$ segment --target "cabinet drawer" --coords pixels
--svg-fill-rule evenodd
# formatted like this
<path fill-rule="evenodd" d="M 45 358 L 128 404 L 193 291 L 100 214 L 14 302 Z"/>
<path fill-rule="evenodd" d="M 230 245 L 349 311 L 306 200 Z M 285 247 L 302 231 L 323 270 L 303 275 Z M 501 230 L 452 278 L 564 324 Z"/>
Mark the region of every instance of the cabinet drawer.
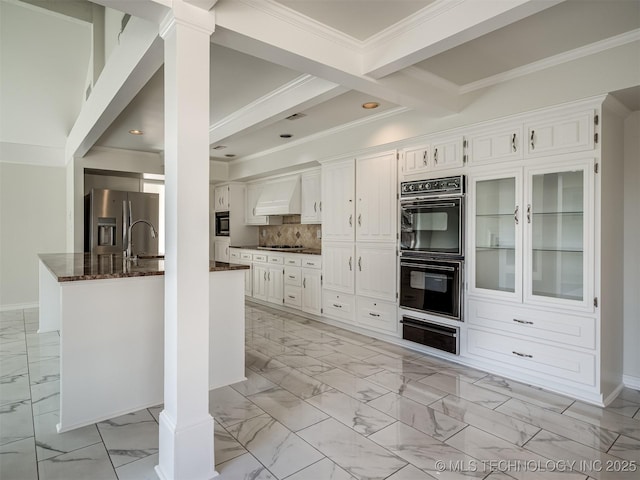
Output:
<path fill-rule="evenodd" d="M 328 316 L 351 323 L 353 322 L 355 314 L 355 296 L 335 292 L 328 290 L 323 290 L 322 295 L 323 313 Z"/>
<path fill-rule="evenodd" d="M 512 337 L 505 335 L 467 328 L 467 347 L 468 353 L 500 362 L 514 368 L 531 370 L 533 374 L 553 377 L 554 382 L 571 381 L 591 386 L 595 385 L 595 372 L 596 358 L 594 354 L 572 351 L 562 347 L 558 347 Z"/>
<path fill-rule="evenodd" d="M 396 333 L 398 330 L 398 324 L 397 313 L 395 304 L 359 297 L 357 300 L 357 323 L 365 327 L 383 331 Z"/>
<path fill-rule="evenodd" d="M 284 263 L 284 257 L 279 255 L 268 255 L 268 263 L 273 264 L 283 265 Z"/>
<path fill-rule="evenodd" d="M 301 265 L 306 268 L 311 268 L 320 269 L 322 266 L 322 260 L 320 256 L 311 256 L 307 257 L 302 257 L 301 261 Z"/>
<path fill-rule="evenodd" d="M 285 285 L 284 294 L 284 304 L 300 308 L 302 305 L 302 297 L 301 288 L 289 285 Z"/>
<path fill-rule="evenodd" d="M 253 254 L 252 256 L 252 260 L 255 262 L 267 263 L 267 255 L 265 254 Z"/>
<path fill-rule="evenodd" d="M 239 250 L 231 248 L 229 251 L 230 251 L 230 259 L 232 263 L 236 263 L 241 259 L 241 255 Z"/>
<path fill-rule="evenodd" d="M 595 349 L 596 335 L 596 322 L 594 318 L 543 312 L 519 307 L 497 304 L 470 299 L 467 317 L 470 325 L 474 325 L 501 330 L 506 333 L 514 333 L 533 338 L 587 348 Z"/>
<path fill-rule="evenodd" d="M 254 256 L 250 253 L 246 252 L 242 252 L 240 253 L 240 257 L 242 260 L 246 260 L 251 261 L 253 257 Z"/>
<path fill-rule="evenodd" d="M 295 257 L 285 257 L 284 262 L 285 265 L 290 266 L 301 266 L 301 257 L 297 256 Z"/>
<path fill-rule="evenodd" d="M 286 266 L 284 272 L 284 281 L 285 285 L 290 285 L 300 287 L 302 284 L 301 273 L 301 269 L 298 267 L 290 267 Z"/>

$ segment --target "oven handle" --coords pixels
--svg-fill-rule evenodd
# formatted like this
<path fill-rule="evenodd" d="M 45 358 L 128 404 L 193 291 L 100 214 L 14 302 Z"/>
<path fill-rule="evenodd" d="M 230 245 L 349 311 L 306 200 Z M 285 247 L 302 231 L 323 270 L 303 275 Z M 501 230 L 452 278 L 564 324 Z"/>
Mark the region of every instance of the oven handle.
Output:
<path fill-rule="evenodd" d="M 400 266 L 405 266 L 421 268 L 426 269 L 430 269 L 448 271 L 456 271 L 455 267 L 442 266 L 434 265 L 427 265 L 414 263 L 404 262 L 401 261 Z"/>
<path fill-rule="evenodd" d="M 419 202 L 401 202 L 401 207 L 405 209 L 408 207 L 436 208 L 455 207 L 457 206 L 456 203 L 450 202 L 452 203 L 432 203 L 428 201 L 421 201 L 423 202 L 417 201 Z"/>
<path fill-rule="evenodd" d="M 451 337 L 457 337 L 457 332 L 451 332 L 435 328 L 428 327 L 418 322 L 414 322 L 405 320 L 400 320 L 400 323 L 422 330 L 440 334 Z"/>

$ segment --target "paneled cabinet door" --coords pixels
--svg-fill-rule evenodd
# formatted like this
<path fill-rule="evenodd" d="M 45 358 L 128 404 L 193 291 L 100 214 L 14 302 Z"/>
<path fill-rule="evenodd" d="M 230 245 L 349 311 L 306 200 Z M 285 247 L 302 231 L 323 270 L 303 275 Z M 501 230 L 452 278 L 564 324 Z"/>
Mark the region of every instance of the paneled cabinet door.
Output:
<path fill-rule="evenodd" d="M 526 152 L 528 156 L 534 156 L 556 154 L 594 149 L 594 113 L 592 109 L 562 116 L 552 119 L 546 119 L 539 121 L 527 122 L 525 126 L 526 134 Z"/>
<path fill-rule="evenodd" d="M 281 304 L 283 303 L 284 295 L 284 273 L 282 265 L 277 267 L 268 267 L 267 274 L 267 301 L 272 303 Z"/>
<path fill-rule="evenodd" d="M 470 252 L 468 265 L 469 271 L 469 293 L 518 301 L 522 301 L 522 230 L 525 219 L 522 203 L 522 169 L 518 168 L 487 175 L 470 177 L 468 184 L 469 188 L 469 224 L 468 233 Z"/>
<path fill-rule="evenodd" d="M 309 313 L 320 315 L 322 306 L 321 295 L 322 288 L 321 275 L 321 271 L 316 269 L 302 269 L 302 310 Z"/>
<path fill-rule="evenodd" d="M 355 266 L 354 243 L 345 243 L 333 242 L 331 243 L 323 243 L 322 256 L 322 264 L 324 284 L 324 288 L 350 294 L 354 294 L 354 270 Z"/>
<path fill-rule="evenodd" d="M 230 246 L 229 239 L 225 239 L 219 240 L 215 239 L 214 242 L 214 261 L 228 263 L 230 262 Z"/>
<path fill-rule="evenodd" d="M 248 184 L 246 189 L 245 214 L 245 224 L 251 224 L 258 225 L 266 223 L 266 216 L 255 216 L 255 208 L 257 204 L 262 188 L 262 184 Z"/>
<path fill-rule="evenodd" d="M 254 263 L 252 268 L 253 270 L 253 282 L 252 286 L 253 291 L 252 293 L 254 298 L 267 301 L 267 266 Z"/>
<path fill-rule="evenodd" d="M 301 223 L 305 224 L 317 224 L 321 223 L 322 219 L 321 211 L 322 207 L 321 196 L 321 177 L 320 170 L 301 174 Z"/>
<path fill-rule="evenodd" d="M 356 241 L 386 242 L 395 243 L 397 228 L 397 162 L 396 151 L 356 159 Z"/>
<path fill-rule="evenodd" d="M 437 139 L 431 142 L 432 148 L 432 162 L 429 170 L 437 170 L 462 167 L 464 163 L 463 152 L 464 140 L 462 136 L 455 136 L 453 137 Z"/>
<path fill-rule="evenodd" d="M 251 268 L 244 270 L 245 282 L 245 286 L 244 293 L 245 291 L 245 296 L 252 296 L 252 273 L 251 264 L 246 262 L 241 262 L 239 263 L 243 265 L 247 265 Z"/>
<path fill-rule="evenodd" d="M 355 221 L 354 215 L 355 211 L 354 202 L 355 178 L 355 163 L 353 158 L 345 161 L 335 162 L 323 165 L 322 170 L 321 186 L 323 203 L 322 207 L 323 213 L 323 236 L 324 240 L 354 241 Z"/>
<path fill-rule="evenodd" d="M 401 163 L 403 175 L 410 175 L 416 173 L 423 173 L 428 171 L 430 159 L 430 145 L 424 145 L 422 146 L 403 150 L 401 154 Z"/>
<path fill-rule="evenodd" d="M 522 124 L 500 126 L 472 134 L 468 138 L 468 154 L 469 164 L 473 166 L 497 162 L 516 160 L 523 158 L 522 145 Z"/>
<path fill-rule="evenodd" d="M 223 185 L 225 186 L 215 187 L 214 192 L 214 200 L 215 204 L 214 206 L 216 211 L 225 211 L 229 210 L 229 185 Z"/>
<path fill-rule="evenodd" d="M 356 294 L 367 296 L 381 300 L 396 301 L 397 284 L 396 280 L 397 262 L 396 250 L 395 246 L 384 246 L 376 244 L 358 244 L 356 250 L 356 260 L 355 264 L 356 274 Z"/>

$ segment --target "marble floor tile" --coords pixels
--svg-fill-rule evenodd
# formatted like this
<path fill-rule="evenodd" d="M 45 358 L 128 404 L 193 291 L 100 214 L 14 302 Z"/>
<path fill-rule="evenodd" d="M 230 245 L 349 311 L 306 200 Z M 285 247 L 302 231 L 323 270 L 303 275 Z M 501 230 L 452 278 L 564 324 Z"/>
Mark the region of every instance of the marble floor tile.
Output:
<path fill-rule="evenodd" d="M 446 392 L 486 407 L 492 409 L 507 401 L 509 397 L 505 395 L 488 390 L 445 374 L 435 374 L 422 379 L 418 382 L 429 385 Z"/>
<path fill-rule="evenodd" d="M 300 354 L 299 352 L 281 343 L 278 343 L 264 338 L 260 340 L 256 340 L 251 343 L 247 343 L 247 346 L 258 352 L 272 357 L 280 355 L 285 355 L 289 354 L 294 355 Z"/>
<path fill-rule="evenodd" d="M 413 465 L 435 477 L 450 480 L 455 479 L 482 478 L 487 474 L 483 471 L 472 471 L 464 472 L 453 466 L 472 466 L 476 460 L 454 448 L 401 422 L 396 423 L 368 437 L 371 440 Z"/>
<path fill-rule="evenodd" d="M 336 368 L 326 372 L 315 376 L 315 379 L 320 381 L 360 401 L 365 402 L 372 400 L 388 393 L 388 390 L 370 381 L 353 375 L 341 369 Z"/>
<path fill-rule="evenodd" d="M 154 454 L 149 456 L 139 459 L 116 468 L 115 470 L 118 480 L 158 480 L 158 477 L 155 471 L 155 466 L 158 465 L 159 459 L 159 454 Z"/>
<path fill-rule="evenodd" d="M 522 446 L 538 432 L 540 428 L 513 417 L 460 398 L 452 395 L 450 395 L 431 404 L 430 407 L 460 421 L 474 426 L 482 430 L 489 432 L 498 437 L 508 441 L 518 446 Z"/>
<path fill-rule="evenodd" d="M 402 346 L 396 345 L 379 340 L 377 339 L 367 345 L 368 349 L 390 356 L 394 357 L 410 359 L 419 358 L 425 355 L 423 354 Z"/>
<path fill-rule="evenodd" d="M 5 327 L 0 327 L 0 345 L 7 344 L 14 344 L 18 342 L 24 342 L 25 334 L 23 329 L 11 326 Z M 0 352 L 4 351 L 1 347 Z"/>
<path fill-rule="evenodd" d="M 605 479 L 626 480 L 638 480 L 638 471 L 614 471 L 615 462 L 621 459 L 578 443 L 559 435 L 542 430 L 526 446 L 527 450 L 537 453 L 547 458 L 560 462 L 576 462 L 573 468 L 578 471 L 599 480 Z"/>
<path fill-rule="evenodd" d="M 327 418 L 327 415 L 313 406 L 284 389 L 276 386 L 275 388 L 249 396 L 248 398 L 259 407 L 292 431 L 296 431 L 314 424 Z"/>
<path fill-rule="evenodd" d="M 29 385 L 29 378 L 27 372 L 21 374 L 7 375 L 0 377 L 0 406 L 8 404 L 12 404 L 30 399 L 31 395 Z"/>
<path fill-rule="evenodd" d="M 495 409 L 496 411 L 541 428 L 550 432 L 561 435 L 602 451 L 607 451 L 618 437 L 618 433 L 609 431 L 592 424 L 552 411 L 543 408 L 517 399 L 511 399 Z"/>
<path fill-rule="evenodd" d="M 366 379 L 385 388 L 390 391 L 397 394 L 411 399 L 424 405 L 428 405 L 437 400 L 446 396 L 448 393 L 443 391 L 402 375 L 385 371 L 366 377 Z"/>
<path fill-rule="evenodd" d="M 640 403 L 640 390 L 633 389 L 628 387 L 623 387 L 622 391 L 620 392 L 619 397 L 620 398 L 631 401 L 636 403 Z"/>
<path fill-rule="evenodd" d="M 262 415 L 239 423 L 228 428 L 229 432 L 253 455 L 271 472 L 278 478 L 283 478 L 311 465 L 323 458 L 322 454 L 274 419 L 267 415 Z"/>
<path fill-rule="evenodd" d="M 161 405 L 159 406 L 151 407 L 147 409 L 157 422 L 159 423 L 159 416 L 164 407 Z"/>
<path fill-rule="evenodd" d="M 33 420 L 31 408 L 30 400 L 19 401 L 21 402 L 10 403 L 0 406 L 0 445 L 11 443 L 29 438 L 34 436 Z"/>
<path fill-rule="evenodd" d="M 565 396 L 544 390 L 543 389 L 493 375 L 488 375 L 474 383 L 477 385 L 490 390 L 537 405 L 546 409 L 561 413 L 575 401 Z"/>
<path fill-rule="evenodd" d="M 621 435 L 620 435 L 608 452 L 610 454 L 623 459 L 635 462 L 640 470 L 640 440 L 635 439 Z"/>
<path fill-rule="evenodd" d="M 59 346 L 60 342 L 60 337 L 59 332 L 55 331 L 56 332 L 50 332 L 31 334 L 26 334 L 25 336 L 28 350 L 35 347 L 48 345 L 49 346 Z"/>
<path fill-rule="evenodd" d="M 293 368 L 297 368 L 309 375 L 314 375 L 325 372 L 332 369 L 333 366 L 323 361 L 323 357 L 319 359 L 298 353 L 298 354 L 279 355 L 274 359 L 285 365 Z"/>
<path fill-rule="evenodd" d="M 366 377 L 384 370 L 380 367 L 375 366 L 341 353 L 334 353 L 332 354 L 320 357 L 321 360 L 335 367 L 340 368 L 360 377 Z"/>
<path fill-rule="evenodd" d="M 418 379 L 437 373 L 437 370 L 420 363 L 413 362 L 405 358 L 392 357 L 382 354 L 377 355 L 366 359 L 366 363 L 377 366 L 385 370 L 413 378 Z"/>
<path fill-rule="evenodd" d="M 371 401 L 366 404 L 377 409 L 411 427 L 429 435 L 434 438 L 443 441 L 450 437 L 464 428 L 466 424 L 438 411 L 407 398 L 393 393 L 389 393 L 379 398 Z"/>
<path fill-rule="evenodd" d="M 327 419 L 317 424 L 300 431 L 298 435 L 333 461 L 344 470 L 358 479 L 375 480 L 385 479 L 406 465 L 407 463 L 374 442 L 366 438 L 334 419 Z"/>
<path fill-rule="evenodd" d="M 59 381 L 50 382 L 34 385 L 31 386 L 31 395 L 33 412 L 34 416 L 40 415 L 46 413 L 59 411 L 60 400 Z"/>
<path fill-rule="evenodd" d="M 5 342 L 0 343 L 0 356 L 16 355 L 21 354 L 26 354 L 27 350 L 22 333 L 18 336 L 21 338 L 15 338 Z"/>
<path fill-rule="evenodd" d="M 57 412 L 50 412 L 33 418 L 35 428 L 36 450 L 38 461 L 44 460 L 77 450 L 98 443 L 102 443 L 102 439 L 95 424 L 73 430 L 68 432 L 58 433 L 55 426 L 59 423 L 59 416 Z"/>
<path fill-rule="evenodd" d="M 275 359 L 250 349 L 246 349 L 245 356 L 245 367 L 257 372 L 263 372 L 285 367 L 286 365 Z"/>
<path fill-rule="evenodd" d="M 630 418 L 608 410 L 595 406 L 577 401 L 567 409 L 563 414 L 579 420 L 587 422 L 605 429 L 620 433 L 638 440 L 640 440 L 640 420 Z"/>
<path fill-rule="evenodd" d="M 11 443 L 0 446 L 0 475 L 3 480 L 38 480 L 38 471 L 36 457 L 34 437 L 31 437 Z"/>
<path fill-rule="evenodd" d="M 26 354 L 18 354 L 20 355 L 0 356 L 0 385 L 2 385 L 2 379 L 6 377 L 10 377 L 28 374 L 28 360 Z M 0 393 L 0 399 L 1 397 L 1 391 Z"/>
<path fill-rule="evenodd" d="M 308 375 L 300 371 L 290 367 L 264 372 L 261 374 L 271 381 L 301 398 L 306 399 L 332 389 L 333 388 Z"/>
<path fill-rule="evenodd" d="M 335 390 L 310 398 L 307 401 L 335 419 L 343 423 L 357 432 L 366 436 L 379 430 L 395 422 L 394 418 L 384 413 L 377 409 Z"/>
<path fill-rule="evenodd" d="M 346 342 L 352 343 L 358 345 L 365 346 L 373 343 L 377 339 L 365 335 L 335 327 L 328 333 Z"/>
<path fill-rule="evenodd" d="M 215 461 L 216 465 L 220 464 L 239 456 L 243 455 L 247 452 L 245 448 L 237 442 L 233 436 L 223 427 L 216 421 L 214 421 L 214 445 Z"/>
<path fill-rule="evenodd" d="M 159 427 L 153 416 L 145 409 L 96 424 L 106 447 L 112 463 L 115 468 L 128 463 L 158 453 L 158 445 Z"/>
<path fill-rule="evenodd" d="M 344 354 L 357 359 L 362 360 L 367 359 L 379 355 L 379 352 L 374 351 L 368 348 L 368 346 L 363 346 L 337 341 L 339 342 L 328 343 L 336 352 Z"/>
<path fill-rule="evenodd" d="M 39 480 L 117 480 L 116 474 L 103 444 L 99 443 L 69 453 L 38 462 Z"/>
<path fill-rule="evenodd" d="M 211 415 L 225 427 L 229 426 L 260 415 L 264 413 L 260 408 L 230 387 L 222 387 L 209 392 L 209 411 Z"/>
<path fill-rule="evenodd" d="M 625 399 L 619 396 L 611 402 L 606 408 L 609 411 L 617 413 L 617 414 L 629 417 L 634 417 L 640 410 L 640 406 L 637 402 Z"/>
<path fill-rule="evenodd" d="M 59 359 L 60 355 L 60 348 L 59 344 L 44 344 L 42 345 L 35 345 L 28 348 L 27 351 L 28 359 L 29 363 L 39 362 L 47 360 L 54 360 Z"/>
<path fill-rule="evenodd" d="M 278 480 L 255 458 L 251 454 L 247 453 L 216 466 L 216 470 L 219 474 L 219 480 Z"/>
<path fill-rule="evenodd" d="M 310 466 L 286 478 L 286 480 L 356 480 L 355 478 L 326 457 Z"/>
<path fill-rule="evenodd" d="M 341 341 L 336 339 L 335 342 L 321 343 L 316 343 L 310 340 L 299 338 L 294 339 L 286 342 L 286 345 L 299 352 L 315 358 L 336 353 L 334 346 Z"/>
<path fill-rule="evenodd" d="M 229 385 L 235 390 L 245 396 L 251 395 L 260 392 L 270 389 L 276 386 L 275 384 L 263 376 L 246 368 L 245 372 L 246 380 L 241 382 Z"/>
<path fill-rule="evenodd" d="M 30 384 L 33 385 L 41 384 L 60 380 L 60 362 L 58 358 L 51 360 L 45 360 L 29 364 L 29 372 Z"/>
<path fill-rule="evenodd" d="M 434 478 L 418 469 L 412 465 L 408 465 L 403 468 L 386 479 L 387 480 L 430 480 Z"/>

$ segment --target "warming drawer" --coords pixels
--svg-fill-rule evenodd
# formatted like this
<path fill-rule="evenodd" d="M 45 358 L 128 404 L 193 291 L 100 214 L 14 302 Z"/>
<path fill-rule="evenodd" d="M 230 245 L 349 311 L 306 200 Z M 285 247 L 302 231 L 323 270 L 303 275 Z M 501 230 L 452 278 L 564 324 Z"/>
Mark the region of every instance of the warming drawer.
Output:
<path fill-rule="evenodd" d="M 457 355 L 459 352 L 459 328 L 451 327 L 410 317 L 403 316 L 402 321 L 403 339 Z"/>

